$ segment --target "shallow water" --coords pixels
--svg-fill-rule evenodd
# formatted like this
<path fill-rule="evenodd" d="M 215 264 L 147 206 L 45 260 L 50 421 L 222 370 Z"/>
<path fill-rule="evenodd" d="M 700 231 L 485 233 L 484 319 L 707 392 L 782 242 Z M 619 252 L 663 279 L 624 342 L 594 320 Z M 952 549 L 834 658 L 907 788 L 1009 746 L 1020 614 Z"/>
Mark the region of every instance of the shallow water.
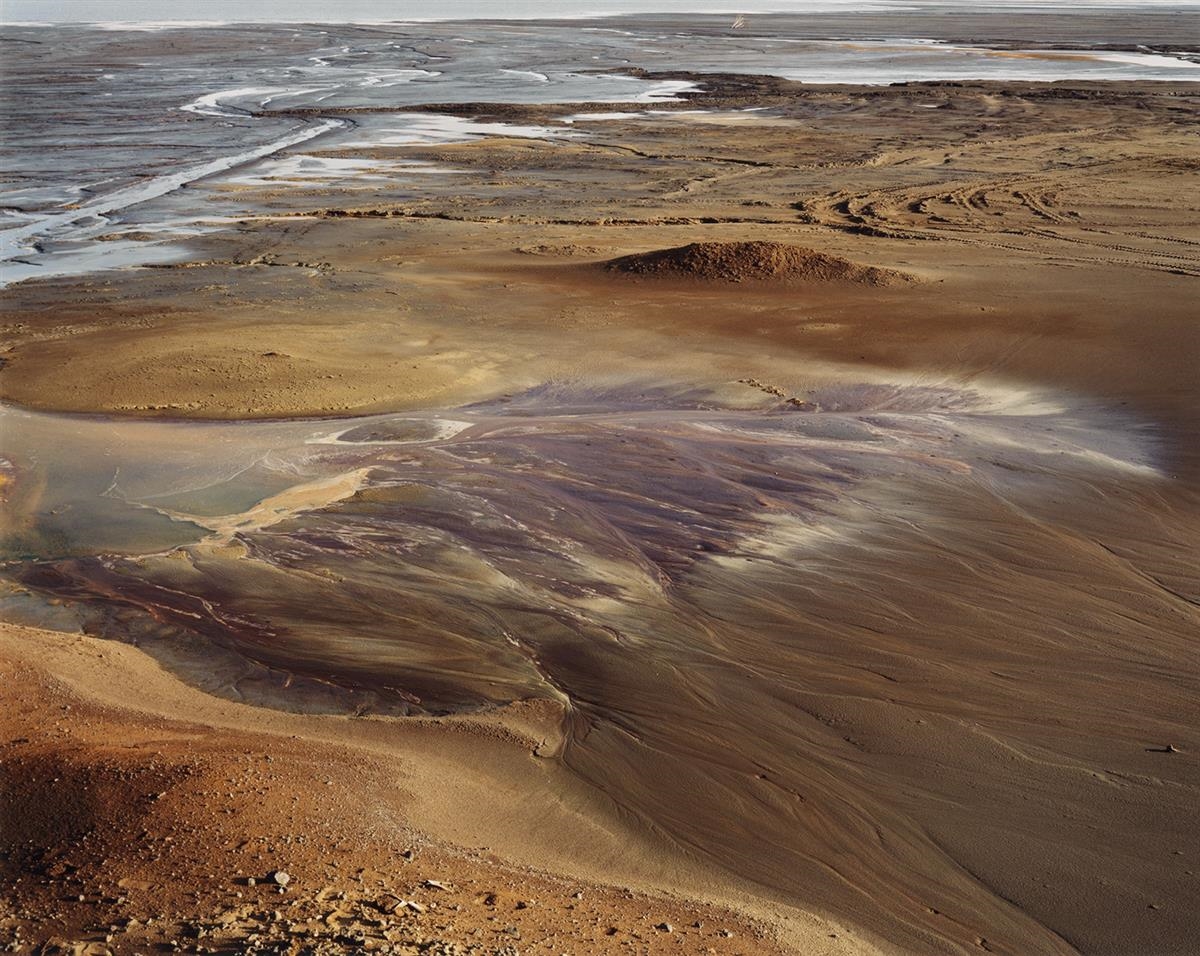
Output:
<path fill-rule="evenodd" d="M 974 80 L 1025 81 L 1146 79 L 1200 81 L 1200 64 L 1177 57 L 1118 51 L 1064 51 L 1025 49 L 995 49 L 915 39 L 898 38 L 877 40 L 823 41 L 789 44 L 786 54 L 767 49 L 757 58 L 747 52 L 740 67 L 747 72 L 759 72 L 809 83 L 885 85 L 900 82 Z"/>

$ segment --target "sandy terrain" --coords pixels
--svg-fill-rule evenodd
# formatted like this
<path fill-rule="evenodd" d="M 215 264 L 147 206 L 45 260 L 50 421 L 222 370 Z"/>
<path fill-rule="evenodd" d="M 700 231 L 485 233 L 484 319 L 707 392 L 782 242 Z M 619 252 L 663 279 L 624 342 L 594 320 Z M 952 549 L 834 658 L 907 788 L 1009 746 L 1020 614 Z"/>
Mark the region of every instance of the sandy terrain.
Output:
<path fill-rule="evenodd" d="M 331 156 L 429 161 L 461 170 L 409 196 L 241 184 L 200 190 L 245 204 L 238 227 L 200 239 L 186 264 L 21 284 L 3 291 L 3 400 L 39 410 L 191 419 L 265 419 L 513 404 L 446 445 L 353 464 L 387 480 L 338 485 L 307 518 L 221 515 L 206 524 L 225 539 L 147 556 L 54 554 L 13 571 L 14 588 L 79 614 L 80 628 L 145 647 L 8 627 L 0 638 L 4 695 L 5 889 L 17 904 L 1 930 L 27 938 L 98 939 L 126 952 L 189 932 L 218 952 L 313 929 L 442 952 L 694 952 L 1187 953 L 1200 930 L 1193 904 L 1200 858 L 1196 635 L 1200 634 L 1197 280 L 1200 275 L 1199 92 L 1177 84 L 937 85 L 855 90 L 710 76 L 695 109 L 588 122 L 589 138 L 340 150 Z M 381 620 L 410 641 L 392 676 L 415 713 L 483 707 L 490 717 L 303 716 L 227 701 L 243 692 L 213 648 L 270 675 L 270 703 L 370 689 L 379 712 L 403 710 L 371 677 Z M 834 280 L 752 267 L 699 277 L 605 268 L 613 259 L 700 243 L 785 243 L 849 262 Z M 663 417 L 682 393 L 694 408 L 783 415 L 847 412 L 842 432 L 788 447 L 746 425 Z M 563 401 L 545 413 L 544 384 L 614 398 L 594 422 Z M 984 397 L 1014 417 L 1026 395 L 1064 410 L 1006 428 L 978 410 Z M 508 122 L 560 123 L 564 107 L 455 107 Z M 239 882 L 283 869 L 293 877 L 285 891 Z M 132 793 L 137 815 L 112 811 L 115 793 Z M 392 897 L 427 907 L 389 912 Z"/>
<path fill-rule="evenodd" d="M 492 847 L 505 831 L 529 825 L 530 804 L 539 805 L 539 843 L 554 850 L 558 871 L 615 875 L 599 864 L 619 836 L 570 819 L 578 810 L 544 800 L 553 792 L 535 765 L 537 741 L 527 735 L 546 720 L 535 713 L 443 724 L 308 719 L 214 700 L 172 679 L 128 646 L 7 626 L 0 633 L 0 667 L 6 685 L 23 689 L 2 702 L 5 733 L 21 728 L 28 736 L 7 737 L 0 751 L 0 789 L 6 810 L 0 821 L 3 890 L 9 906 L 0 923 L 6 941 L 49 945 L 38 952 L 132 952 L 165 949 L 219 953 L 347 952 L 438 953 L 592 952 L 765 954 L 785 952 L 771 930 L 725 909 L 503 864 Z M 793 920 L 793 937 L 812 953 L 869 952 L 831 924 Z M 464 792 L 484 795 L 484 814 L 472 819 Z M 429 837 L 439 831 L 457 841 L 450 845 Z M 686 887 L 686 869 L 673 875 Z"/>
<path fill-rule="evenodd" d="M 719 363 L 718 378 L 763 372 L 765 351 L 946 371 L 963 378 L 986 372 L 1120 393 L 1145 392 L 1185 376 L 1194 340 L 1191 279 L 1200 267 L 1192 236 L 1196 208 L 1194 94 L 1173 88 L 1005 91 L 957 87 L 802 93 L 776 81 L 754 82 L 779 90 L 729 98 L 740 106 L 764 105 L 797 124 L 728 127 L 695 117 L 590 124 L 612 133 L 612 145 L 501 140 L 389 153 L 475 170 L 448 183 L 434 182 L 416 203 L 333 206 L 310 193 L 278 192 L 275 202 L 301 215 L 293 221 L 246 220 L 238 232 L 209 239 L 212 255 L 181 267 L 23 285 L 3 293 L 7 345 L 3 397 L 32 407 L 219 417 L 360 412 L 477 400 L 577 373 L 581 354 L 590 370 L 622 376 L 687 376 Z M 869 265 L 917 273 L 929 281 L 903 289 L 740 289 L 735 302 L 718 293 L 630 285 L 587 267 L 619 254 L 675 246 L 702 239 L 790 241 Z M 1126 361 L 1098 370 L 1096 336 L 1144 341 L 1167 368 L 1150 382 Z M 1088 340 L 1081 351 L 1012 346 L 1065 336 Z M 1132 307 L 1149 299 L 1164 326 L 1150 337 Z M 753 347 L 740 334 L 747 309 L 757 315 Z M 522 254 L 536 248 L 595 251 L 590 255 Z M 685 355 L 675 347 L 681 324 L 695 342 Z M 503 118 L 545 116 L 549 111 L 508 109 Z M 82 354 L 69 377 L 52 373 Z M 271 191 L 255 190 L 255 203 L 271 203 Z"/>

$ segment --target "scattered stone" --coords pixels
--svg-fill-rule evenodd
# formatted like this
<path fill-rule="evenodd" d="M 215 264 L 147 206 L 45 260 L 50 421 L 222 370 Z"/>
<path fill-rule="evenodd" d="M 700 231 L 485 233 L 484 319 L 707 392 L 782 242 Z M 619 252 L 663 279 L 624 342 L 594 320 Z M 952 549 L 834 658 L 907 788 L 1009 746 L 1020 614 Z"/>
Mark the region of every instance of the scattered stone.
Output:
<path fill-rule="evenodd" d="M 291 879 L 290 875 L 286 871 L 280 870 L 276 870 L 270 874 L 269 879 L 281 888 L 287 887 Z"/>

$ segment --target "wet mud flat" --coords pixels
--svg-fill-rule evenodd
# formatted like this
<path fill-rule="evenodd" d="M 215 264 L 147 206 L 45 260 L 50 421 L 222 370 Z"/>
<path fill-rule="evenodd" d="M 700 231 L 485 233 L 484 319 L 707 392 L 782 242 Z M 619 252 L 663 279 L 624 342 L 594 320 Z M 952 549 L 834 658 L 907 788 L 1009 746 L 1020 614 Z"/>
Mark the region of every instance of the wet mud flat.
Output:
<path fill-rule="evenodd" d="M 1086 948 L 1107 907 L 1127 905 L 1126 890 L 1105 886 L 1138 884 L 1148 920 L 1121 919 L 1133 939 L 1177 946 L 1191 930 L 1185 913 L 1168 916 L 1184 859 L 1195 851 L 1185 808 L 1197 783 L 1186 759 L 1156 751 L 1164 739 L 1189 752 L 1197 745 L 1176 663 L 1191 640 L 1194 614 L 1174 595 L 1191 577 L 1181 558 L 1195 529 L 1184 501 L 1163 509 L 1160 449 L 1152 431 L 1132 421 L 1103 423 L 1030 396 L 919 387 L 847 386 L 819 389 L 790 405 L 751 383 L 739 386 L 740 409 L 712 393 L 684 388 L 546 389 L 436 415 L 382 417 L 358 423 L 142 424 L 9 413 L 8 431 L 74 429 L 77 447 L 112 448 L 115 473 L 101 500 L 151 515 L 157 542 L 172 532 L 182 541 L 154 554 L 66 545 L 51 530 L 64 508 L 95 511 L 101 480 L 44 489 L 46 510 L 31 512 L 19 541 L 26 559 L 7 563 L 6 615 L 135 643 L 196 685 L 232 699 L 312 713 L 403 714 L 479 713 L 514 700 L 544 699 L 562 711 L 560 737 L 542 747 L 629 814 L 776 901 L 829 907 L 893 942 L 918 947 L 984 939 L 997 950 Z M 1172 526 L 1147 549 L 1140 533 L 1149 504 Z M 195 428 L 214 430 L 203 467 L 180 439 Z M 900 884 L 928 903 L 881 903 Z M 1029 882 L 1029 853 L 1037 855 L 1040 881 Z M 834 881 L 823 860 L 844 860 Z M 1064 818 L 1080 837 L 1063 844 Z M 222 514 L 238 501 L 265 505 Z M 1103 827 L 1103 845 L 1082 836 Z"/>
<path fill-rule="evenodd" d="M 611 104 L 767 109 L 785 103 L 780 83 L 884 85 L 928 81 L 1194 81 L 1199 70 L 1185 28 L 1164 43 L 1162 17 L 1123 19 L 1124 43 L 1107 42 L 1099 25 L 1086 26 L 1077 40 L 1046 34 L 1042 18 L 1020 18 L 1001 41 L 956 40 L 944 29 L 913 37 L 903 17 L 889 16 L 845 30 L 854 18 L 836 17 L 800 28 L 793 17 L 762 17 L 753 34 L 743 34 L 716 17 L 665 23 L 651 18 L 526 24 L 492 22 L 371 25 L 231 24 L 175 29 L 9 26 L 4 121 L 9 132 L 0 200 L 0 244 L 5 282 L 190 261 L 185 241 L 227 230 L 246 214 L 296 209 L 297 193 L 359 195 L 389 192 L 394 200 L 418 198 L 444 173 L 452 190 L 462 169 L 394 154 L 394 148 L 469 142 L 485 136 L 524 138 L 564 144 L 589 138 L 581 129 L 561 128 L 571 103 L 592 110 Z M 489 104 L 557 107 L 552 126 L 474 123 Z M 437 111 L 451 115 L 421 119 L 404 110 Z M 975 25 L 984 37 L 996 25 L 985 16 Z"/>
<path fill-rule="evenodd" d="M 5 25 L 2 34 L 5 50 L 5 204 L 11 212 L 88 197 L 146 173 L 178 168 L 182 160 L 202 162 L 268 143 L 295 128 L 293 121 L 269 114 L 298 109 L 397 108 L 434 103 L 524 102 L 539 103 L 670 101 L 690 85 L 651 85 L 637 80 L 637 71 L 681 71 L 788 76 L 813 64 L 805 82 L 882 83 L 911 79 L 1078 80 L 1189 80 L 1200 35 L 1185 12 L 1170 7 L 1116 15 L 1084 12 L 992 14 L 949 9 L 871 15 L 755 16 L 751 30 L 732 29 L 728 17 L 636 17 L 514 23 L 246 24 L 151 30 Z M 1004 52 L 1011 46 L 1028 48 L 1025 59 Z M 53 151 L 53 165 L 38 155 Z"/>
<path fill-rule="evenodd" d="M 383 791 L 422 790 L 458 758 L 469 768 L 430 819 L 443 839 L 501 846 L 512 858 L 611 883 L 641 864 L 643 882 L 733 904 L 783 927 L 804 912 L 833 919 L 819 945 L 931 952 L 1181 952 L 1195 939 L 1196 660 L 1200 500 L 1196 377 L 1196 85 L 1179 81 L 1191 60 L 1169 15 L 978 18 L 957 11 L 941 23 L 867 18 L 841 47 L 837 22 L 753 19 L 753 37 L 715 21 L 221 28 L 144 34 L 65 31 L 19 80 L 7 215 L 29 273 L 4 289 L 3 372 L 4 619 L 134 645 L 218 706 L 251 703 L 254 722 L 426 739 Z M 765 76 L 799 53 L 843 72 L 860 55 L 891 71 L 942 55 L 1052 73 L 1046 82 L 958 81 L 860 87 Z M 695 243 L 774 249 L 855 269 L 768 282 L 769 269 L 621 271 L 614 262 L 652 262 Z M 528 706 L 537 732 L 495 732 L 467 748 L 461 722 L 508 719 Z M 1109 50 L 1094 61 L 1037 49 L 1075 22 L 1071 51 Z M 1085 77 L 1095 69 L 1134 71 L 1131 83 Z M 1114 56 L 1122 38 L 1148 46 L 1129 61 Z M 910 42 L 912 22 L 941 46 Z"/>

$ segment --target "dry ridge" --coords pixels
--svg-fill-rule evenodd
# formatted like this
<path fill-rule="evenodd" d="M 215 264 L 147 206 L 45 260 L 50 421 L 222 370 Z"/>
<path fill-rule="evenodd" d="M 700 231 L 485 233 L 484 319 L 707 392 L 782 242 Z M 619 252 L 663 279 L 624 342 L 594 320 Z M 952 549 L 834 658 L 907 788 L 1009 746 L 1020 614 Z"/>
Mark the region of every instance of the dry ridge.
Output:
<path fill-rule="evenodd" d="M 716 282 L 779 281 L 841 282 L 873 286 L 883 286 L 915 281 L 913 276 L 897 271 L 862 265 L 840 257 L 785 243 L 766 241 L 745 241 L 741 242 L 703 242 L 616 258 L 603 264 L 606 270 L 634 275 Z"/>

